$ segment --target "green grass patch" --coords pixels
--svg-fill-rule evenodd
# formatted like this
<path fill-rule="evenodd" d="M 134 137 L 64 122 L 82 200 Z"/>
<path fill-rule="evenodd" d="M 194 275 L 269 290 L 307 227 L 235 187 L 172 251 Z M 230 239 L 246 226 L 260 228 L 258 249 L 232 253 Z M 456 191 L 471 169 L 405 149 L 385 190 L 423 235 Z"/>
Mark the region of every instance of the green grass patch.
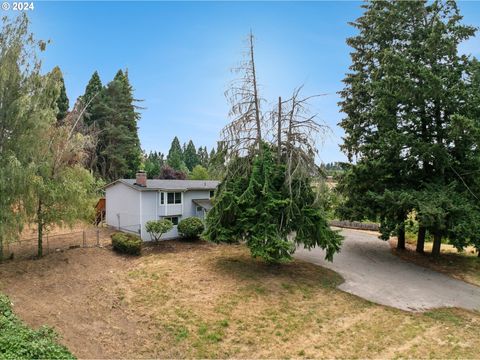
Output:
<path fill-rule="evenodd" d="M 50 328 L 46 327 L 42 327 L 37 330 L 32 329 L 28 327 L 19 320 L 12 311 L 9 299 L 4 295 L 0 294 L 0 359 L 75 359 L 75 357 L 69 352 L 67 348 L 57 342 L 57 334 Z"/>
<path fill-rule="evenodd" d="M 460 316 L 454 313 L 452 310 L 448 309 L 436 309 L 438 310 L 431 311 L 424 313 L 425 316 L 440 322 L 450 323 L 454 325 L 463 325 L 464 323 L 464 319 Z"/>

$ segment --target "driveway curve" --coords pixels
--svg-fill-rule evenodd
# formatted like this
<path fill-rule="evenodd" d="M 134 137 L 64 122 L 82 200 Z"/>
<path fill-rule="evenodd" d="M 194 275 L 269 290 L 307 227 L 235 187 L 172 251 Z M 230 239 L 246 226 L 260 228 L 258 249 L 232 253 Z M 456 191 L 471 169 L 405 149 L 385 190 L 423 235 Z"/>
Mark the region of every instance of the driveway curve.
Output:
<path fill-rule="evenodd" d="M 334 256 L 333 262 L 324 261 L 325 252 L 319 248 L 308 250 L 299 247 L 294 256 L 299 259 L 331 269 L 341 274 L 345 280 L 338 288 L 373 302 L 409 311 L 422 311 L 434 308 L 445 307 L 458 307 L 470 310 L 480 310 L 480 287 L 475 286 L 452 278 L 440 273 L 405 261 L 393 255 L 387 242 L 378 239 L 377 235 L 371 233 L 347 229 L 343 229 L 341 233 L 345 238 L 340 252 Z"/>

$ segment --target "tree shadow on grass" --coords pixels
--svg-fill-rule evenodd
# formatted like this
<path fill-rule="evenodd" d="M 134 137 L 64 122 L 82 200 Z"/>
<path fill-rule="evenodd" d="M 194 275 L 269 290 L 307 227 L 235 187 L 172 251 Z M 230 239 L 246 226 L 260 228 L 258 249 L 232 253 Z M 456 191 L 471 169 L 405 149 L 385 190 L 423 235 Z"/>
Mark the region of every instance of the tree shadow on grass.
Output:
<path fill-rule="evenodd" d="M 297 260 L 294 260 L 288 263 L 276 264 L 271 264 L 259 259 L 255 259 L 247 255 L 240 254 L 232 256 L 223 256 L 216 259 L 212 265 L 216 271 L 227 276 L 234 277 L 240 280 L 278 280 L 313 286 L 318 286 L 326 288 L 334 288 L 344 281 L 342 277 L 337 273 L 331 270 L 322 267 Z"/>

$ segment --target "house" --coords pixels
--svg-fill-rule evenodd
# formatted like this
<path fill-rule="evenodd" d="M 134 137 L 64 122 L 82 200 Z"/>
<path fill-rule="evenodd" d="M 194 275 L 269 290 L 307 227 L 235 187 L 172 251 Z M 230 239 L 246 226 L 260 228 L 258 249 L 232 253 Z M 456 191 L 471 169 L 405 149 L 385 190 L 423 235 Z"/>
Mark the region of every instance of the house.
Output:
<path fill-rule="evenodd" d="M 105 187 L 106 213 L 106 224 L 122 231 L 138 233 L 144 241 L 152 240 L 145 227 L 147 221 L 162 219 L 170 219 L 174 225 L 171 231 L 163 235 L 161 239 L 168 239 L 178 237 L 177 226 L 179 222 L 183 218 L 195 216 L 203 219 L 212 206 L 210 201 L 219 182 L 208 180 L 153 180 L 147 179 L 145 172 L 139 171 L 134 179 L 120 179 L 109 184 Z"/>

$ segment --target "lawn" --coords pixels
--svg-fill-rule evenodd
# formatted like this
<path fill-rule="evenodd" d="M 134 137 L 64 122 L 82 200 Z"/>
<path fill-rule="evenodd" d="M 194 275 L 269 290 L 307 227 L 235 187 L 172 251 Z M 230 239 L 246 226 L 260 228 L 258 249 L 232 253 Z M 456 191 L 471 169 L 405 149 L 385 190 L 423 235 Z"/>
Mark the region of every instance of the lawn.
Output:
<path fill-rule="evenodd" d="M 425 254 L 419 254 L 415 252 L 415 247 L 416 241 L 411 238 L 407 240 L 407 249 L 404 251 L 398 251 L 395 249 L 396 243 L 396 239 L 391 239 L 392 251 L 397 255 L 403 259 L 434 270 L 442 272 L 453 277 L 475 285 L 480 286 L 480 259 L 477 253 L 473 247 L 469 247 L 460 253 L 453 245 L 446 244 L 442 244 L 441 249 L 441 254 L 439 258 L 435 259 L 430 256 L 433 244 L 432 242 L 425 242 Z"/>
<path fill-rule="evenodd" d="M 54 254 L 37 261 L 15 261 L 0 265 L 0 289 L 12 298 L 15 312 L 31 326 L 50 325 L 61 335 L 61 341 L 77 356 L 83 358 L 189 358 L 279 358 L 306 357 L 375 358 L 397 357 L 476 358 L 480 347 L 480 313 L 451 309 L 442 309 L 424 313 L 410 313 L 377 305 L 335 289 L 342 280 L 336 273 L 307 263 L 296 261 L 288 265 L 274 266 L 252 259 L 245 247 L 169 241 L 147 249 L 140 258 L 118 256 L 108 249 L 76 249 Z"/>

